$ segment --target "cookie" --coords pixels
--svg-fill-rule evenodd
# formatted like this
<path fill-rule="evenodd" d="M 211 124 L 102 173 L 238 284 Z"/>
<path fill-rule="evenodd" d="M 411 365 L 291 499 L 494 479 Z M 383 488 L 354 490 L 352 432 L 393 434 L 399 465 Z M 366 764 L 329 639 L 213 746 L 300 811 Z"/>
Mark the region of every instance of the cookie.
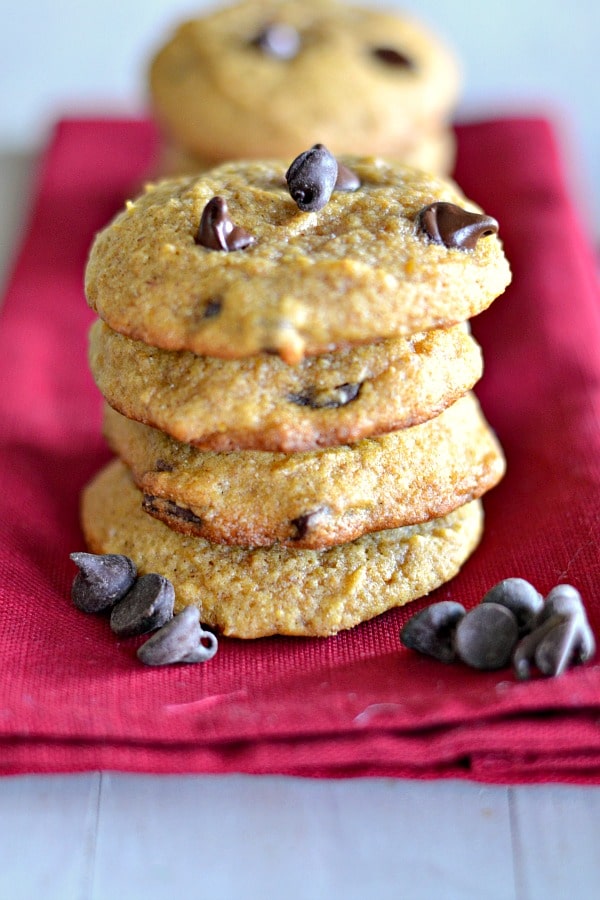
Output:
<path fill-rule="evenodd" d="M 131 469 L 136 483 L 144 495 L 144 509 L 176 530 L 216 542 L 258 547 L 278 543 L 292 547 L 320 549 L 353 540 L 365 533 L 408 525 L 440 517 L 491 489 L 504 474 L 503 454 L 472 393 L 466 395 L 438 416 L 423 424 L 349 445 L 291 454 L 245 451 L 225 453 L 204 452 L 172 440 L 159 431 L 129 420 L 107 406 L 105 418 L 105 435 L 111 447 Z"/>
<path fill-rule="evenodd" d="M 411 150 L 419 133 L 429 133 L 450 119 L 460 90 L 461 74 L 455 54 L 430 30 L 406 15 L 350 6 L 330 0 L 249 0 L 182 23 L 155 54 L 149 67 L 149 93 L 155 117 L 169 140 L 197 157 L 214 163 L 230 159 L 272 156 L 292 157 L 314 142 L 324 142 L 334 151 L 401 156 L 405 149 Z"/>
<path fill-rule="evenodd" d="M 460 323 L 485 309 L 510 281 L 510 270 L 492 220 L 482 217 L 452 182 L 380 159 L 348 157 L 338 160 L 360 179 L 357 190 L 336 190 L 318 212 L 302 212 L 290 194 L 285 178 L 288 165 L 283 161 L 229 163 L 195 177 L 159 182 L 126 208 L 94 240 L 86 270 L 86 292 L 89 303 L 113 330 L 156 347 L 234 359 L 265 351 L 277 353 L 292 365 L 307 355 Z M 212 249 L 221 244 L 239 249 Z"/>
<path fill-rule="evenodd" d="M 306 636 L 328 636 L 427 594 L 453 577 L 476 547 L 481 536 L 483 517 L 480 500 L 471 502 L 443 518 L 418 525 L 368 535 L 348 544 L 322 551 L 289 549 L 281 546 L 251 550 L 210 543 L 202 539 L 178 534 L 143 512 L 139 495 L 124 464 L 115 461 L 99 473 L 84 491 L 82 501 L 82 526 L 90 551 L 97 553 L 122 553 L 133 559 L 140 573 L 157 572 L 173 581 L 176 595 L 176 611 L 192 604 L 200 607 L 202 623 L 234 638 L 255 638 L 275 634 Z"/>
<path fill-rule="evenodd" d="M 292 452 L 345 443 L 413 425 L 433 417 L 472 387 L 482 374 L 482 352 L 464 324 L 304 359 L 298 366 L 290 367 L 277 356 L 262 354 L 240 360 L 223 360 L 182 351 L 165 351 L 126 338 L 97 320 L 90 331 L 90 364 L 96 383 L 109 403 L 125 416 L 160 429 L 181 442 L 216 451 L 247 449 Z"/>

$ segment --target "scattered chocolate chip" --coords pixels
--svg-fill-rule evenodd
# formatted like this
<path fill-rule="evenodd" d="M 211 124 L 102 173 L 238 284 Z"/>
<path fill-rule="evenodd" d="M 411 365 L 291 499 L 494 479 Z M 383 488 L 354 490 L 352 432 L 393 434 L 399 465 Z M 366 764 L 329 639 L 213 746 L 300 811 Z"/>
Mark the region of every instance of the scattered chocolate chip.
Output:
<path fill-rule="evenodd" d="M 287 24 L 274 22 L 269 24 L 251 41 L 251 45 L 259 49 L 268 55 L 281 60 L 289 60 L 295 57 L 299 52 L 301 45 L 300 35 L 296 29 Z"/>
<path fill-rule="evenodd" d="M 296 530 L 295 540 L 303 540 L 315 526 L 327 516 L 329 515 L 329 508 L 324 506 L 296 518 L 291 523 Z"/>
<path fill-rule="evenodd" d="M 470 212 L 454 204 L 446 202 L 436 202 L 425 207 L 417 215 L 417 226 L 432 242 L 442 244 L 448 248 L 455 248 L 465 250 L 473 250 L 480 238 L 497 233 L 499 225 L 496 220 L 486 215 Z"/>
<path fill-rule="evenodd" d="M 400 633 L 400 639 L 402 644 L 407 647 L 446 663 L 452 662 L 456 656 L 456 651 L 454 645 L 454 636 L 457 625 L 465 614 L 465 609 L 462 604 L 452 601 L 442 601 L 430 605 L 415 615 L 405 624 Z"/>
<path fill-rule="evenodd" d="M 154 470 L 158 472 L 171 472 L 174 470 L 174 466 L 166 460 L 162 458 L 156 459 Z"/>
<path fill-rule="evenodd" d="M 172 583 L 164 577 L 155 573 L 148 573 L 138 578 L 131 590 L 113 607 L 110 619 L 110 627 L 114 633 L 123 638 L 146 634 L 166 624 L 173 616 L 175 593 Z"/>
<path fill-rule="evenodd" d="M 302 212 L 317 211 L 324 207 L 329 200 L 335 187 L 338 173 L 338 164 L 335 158 L 323 144 L 315 144 L 312 148 L 299 155 L 291 164 L 286 173 L 286 179 L 290 194 Z"/>
<path fill-rule="evenodd" d="M 502 668 L 509 663 L 518 640 L 518 627 L 516 618 L 510 610 L 497 603 L 488 602 L 472 608 L 460 621 L 455 631 L 455 648 L 460 659 L 468 665 L 481 670 L 492 670 Z"/>
<path fill-rule="evenodd" d="M 202 519 L 189 509 L 178 505 L 173 501 L 144 493 L 142 501 L 142 506 L 145 511 L 151 514 L 157 514 L 162 511 L 166 515 L 199 525 L 202 525 Z"/>
<path fill-rule="evenodd" d="M 137 573 L 136 566 L 129 557 L 118 554 L 97 555 L 84 552 L 70 553 L 70 559 L 80 568 L 73 582 L 71 594 L 74 605 L 83 612 L 96 613 L 111 607 L 130 590 L 135 581 Z"/>
<path fill-rule="evenodd" d="M 138 658 L 146 665 L 157 666 L 179 663 L 192 662 L 201 662 L 211 659 L 217 651 L 218 647 L 217 638 L 212 634 L 201 629 L 199 618 L 199 610 L 193 606 L 188 606 L 175 616 L 165 625 L 152 635 L 137 651 Z"/>
<path fill-rule="evenodd" d="M 403 53 L 394 48 L 388 47 L 377 47 L 372 50 L 373 55 L 382 62 L 390 66 L 406 69 L 414 69 L 415 65 L 414 61 Z"/>
<path fill-rule="evenodd" d="M 533 630 L 520 641 L 514 653 L 513 664 L 516 676 L 522 681 L 531 677 L 531 663 L 534 663 L 542 674 L 548 676 L 558 676 L 571 666 L 588 661 L 595 653 L 595 639 L 587 619 L 581 596 L 575 588 L 566 584 L 561 584 L 551 590 L 536 617 Z"/>
<path fill-rule="evenodd" d="M 338 161 L 338 172 L 335 184 L 334 190 L 345 192 L 354 192 L 362 185 L 357 174 L 351 169 Z"/>
<path fill-rule="evenodd" d="M 493 586 L 483 597 L 482 602 L 493 602 L 506 607 L 513 613 L 517 621 L 520 637 L 531 629 L 532 625 L 543 604 L 543 597 L 532 584 L 521 578 L 507 578 Z"/>
<path fill-rule="evenodd" d="M 244 249 L 255 242 L 255 238 L 242 228 L 234 224 L 229 217 L 227 204 L 224 198 L 215 195 L 206 205 L 203 211 L 196 239 L 196 243 L 208 249 L 224 251 L 232 251 Z"/>
<path fill-rule="evenodd" d="M 549 592 L 538 613 L 535 624 L 536 627 L 543 623 L 545 620 L 556 614 L 567 616 L 585 615 L 584 605 L 580 592 L 570 584 L 561 584 L 556 586 Z"/>
<path fill-rule="evenodd" d="M 313 409 L 338 408 L 343 407 L 357 398 L 361 387 L 361 383 L 346 383 L 330 389 L 326 389 L 318 390 L 314 388 L 310 388 L 301 393 L 293 394 L 288 395 L 287 399 L 291 402 L 299 406 L 309 407 Z"/>

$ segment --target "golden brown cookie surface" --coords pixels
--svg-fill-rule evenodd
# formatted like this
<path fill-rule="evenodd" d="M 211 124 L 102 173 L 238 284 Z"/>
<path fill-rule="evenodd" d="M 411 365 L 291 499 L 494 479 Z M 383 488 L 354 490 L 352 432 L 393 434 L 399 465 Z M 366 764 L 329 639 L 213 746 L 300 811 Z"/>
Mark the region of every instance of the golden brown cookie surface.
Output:
<path fill-rule="evenodd" d="M 333 151 L 397 155 L 422 130 L 430 131 L 434 123 L 448 119 L 456 101 L 461 78 L 455 56 L 435 35 L 408 16 L 323 0 L 247 0 L 183 23 L 157 53 L 150 67 L 149 78 L 152 107 L 165 132 L 186 150 L 214 162 L 226 159 L 272 156 L 292 157 L 313 142 L 325 142 Z"/>
<path fill-rule="evenodd" d="M 252 449 L 291 452 L 356 441 L 361 438 L 410 426 L 431 418 L 473 386 L 482 374 L 481 350 L 462 323 L 449 329 L 438 329 L 402 339 L 390 340 L 304 359 L 298 366 L 288 366 L 277 356 L 263 354 L 238 360 L 224 360 L 185 352 L 164 351 L 124 337 L 98 320 L 90 332 L 90 366 L 100 390 L 112 406 L 126 416 L 157 428 L 179 441 L 212 450 Z"/>
<path fill-rule="evenodd" d="M 293 550 L 282 547 L 253 550 L 214 544 L 174 532 L 142 511 L 141 498 L 122 463 L 112 462 L 84 490 L 82 505 L 82 527 L 92 553 L 121 553 L 131 557 L 141 573 L 156 571 L 174 582 L 177 610 L 192 603 L 200 608 L 202 622 L 230 636 L 252 638 L 276 634 L 326 637 L 430 592 L 454 576 L 479 542 L 483 523 L 481 501 L 469 503 L 444 518 L 409 527 L 369 535 L 349 544 L 323 551 Z"/>
<path fill-rule="evenodd" d="M 131 469 L 136 483 L 144 495 L 145 509 L 182 533 L 194 534 L 212 541 L 245 546 L 268 546 L 278 542 L 291 547 L 322 548 L 346 542 L 372 531 L 394 528 L 442 516 L 486 492 L 500 480 L 504 471 L 504 457 L 472 394 L 466 395 L 434 419 L 417 426 L 347 446 L 329 447 L 318 451 L 288 454 L 255 451 L 207 452 L 174 441 L 157 430 L 128 420 L 107 406 L 105 413 L 105 433 L 111 447 Z"/>
<path fill-rule="evenodd" d="M 156 347 L 236 359 L 263 351 L 277 352 L 289 363 L 298 363 L 305 355 L 456 324 L 485 309 L 510 281 L 510 270 L 496 234 L 483 235 L 470 250 L 434 241 L 423 229 L 422 209 L 441 201 L 471 212 L 476 209 L 451 182 L 382 160 L 349 157 L 341 160 L 359 176 L 361 186 L 355 191 L 335 191 L 319 212 L 301 212 L 286 187 L 284 162 L 229 163 L 196 177 L 157 183 L 130 205 L 95 239 L 86 271 L 86 291 L 89 303 L 112 329 Z M 197 241 L 200 224 L 208 204 L 218 195 L 227 203 L 229 222 L 253 237 L 251 245 L 229 251 L 211 249 Z"/>

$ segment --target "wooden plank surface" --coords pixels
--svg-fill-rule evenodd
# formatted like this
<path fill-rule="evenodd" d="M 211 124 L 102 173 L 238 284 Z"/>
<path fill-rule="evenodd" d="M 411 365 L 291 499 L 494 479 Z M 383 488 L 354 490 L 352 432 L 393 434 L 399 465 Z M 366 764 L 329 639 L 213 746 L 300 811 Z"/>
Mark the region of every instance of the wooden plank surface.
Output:
<path fill-rule="evenodd" d="M 284 898 L 290 900 L 362 900 L 367 897 L 395 900 L 431 900 L 444 885 L 444 898 L 514 900 L 513 864 L 507 789 L 459 782 L 418 782 L 382 779 L 331 781 L 272 777 L 222 776 L 156 777 L 104 773 L 86 776 L 31 776 L 0 779 L 0 900 L 43 897 L 47 900 L 102 900 L 125 896 L 129 900 L 169 900 L 173 897 L 209 897 L 213 900 Z M 481 880 L 496 872 L 483 896 Z"/>

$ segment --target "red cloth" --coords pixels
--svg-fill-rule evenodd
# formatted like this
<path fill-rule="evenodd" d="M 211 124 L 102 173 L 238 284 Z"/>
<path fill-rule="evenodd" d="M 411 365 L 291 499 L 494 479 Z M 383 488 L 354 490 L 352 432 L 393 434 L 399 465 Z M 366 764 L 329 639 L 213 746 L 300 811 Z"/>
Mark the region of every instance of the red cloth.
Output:
<path fill-rule="evenodd" d="M 0 772 L 9 773 L 109 769 L 151 772 L 221 772 L 285 773 L 318 776 L 379 775 L 421 777 L 463 777 L 498 782 L 556 780 L 586 782 L 600 781 L 600 667 L 591 663 L 559 678 L 517 683 L 509 670 L 482 674 L 460 665 L 446 666 L 399 648 L 398 629 L 425 600 L 329 639 L 221 640 L 218 655 L 205 665 L 148 669 L 136 661 L 136 640 L 117 641 L 105 619 L 81 614 L 68 597 L 75 569 L 67 554 L 84 548 L 77 520 L 80 488 L 109 456 L 100 435 L 100 399 L 86 364 L 86 330 L 93 318 L 83 298 L 82 273 L 90 240 L 151 168 L 156 139 L 149 123 L 133 121 L 64 121 L 57 128 L 41 166 L 35 205 L 4 303 L 0 325 L 1 544 L 0 549 Z M 544 593 L 559 581 L 570 581 L 582 591 L 596 635 L 600 634 L 600 314 L 594 260 L 566 192 L 553 133 L 543 120 L 501 120 L 459 127 L 458 179 L 468 194 L 497 218 L 514 271 L 514 285 L 472 324 L 485 352 L 486 372 L 478 393 L 508 455 L 508 475 L 486 499 L 487 525 L 482 545 L 453 582 L 432 595 L 474 605 L 495 581 L 515 574 L 530 579 Z"/>

